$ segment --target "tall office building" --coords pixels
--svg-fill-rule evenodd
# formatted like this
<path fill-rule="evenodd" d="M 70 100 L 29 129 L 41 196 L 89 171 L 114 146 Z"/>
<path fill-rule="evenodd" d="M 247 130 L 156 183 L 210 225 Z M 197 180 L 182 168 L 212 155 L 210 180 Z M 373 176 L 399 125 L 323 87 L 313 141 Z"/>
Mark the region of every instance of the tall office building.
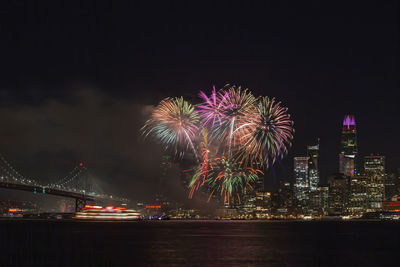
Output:
<path fill-rule="evenodd" d="M 242 196 L 241 197 L 241 204 L 237 203 L 236 207 L 241 215 L 244 216 L 252 216 L 255 210 L 256 206 L 256 193 L 260 191 L 258 190 L 250 190 L 247 188 L 245 188 Z"/>
<path fill-rule="evenodd" d="M 367 171 L 371 171 L 378 172 L 382 174 L 385 172 L 385 156 L 372 154 L 369 156 L 365 156 L 364 159 L 364 169 L 367 173 Z"/>
<path fill-rule="evenodd" d="M 318 142 L 316 145 L 312 146 L 307 146 L 307 156 L 309 157 L 308 164 L 308 174 L 310 191 L 312 192 L 317 190 L 318 185 L 320 180 L 319 175 L 318 163 L 319 157 L 319 139 L 318 137 Z"/>
<path fill-rule="evenodd" d="M 351 215 L 355 215 L 358 216 L 363 214 L 367 211 L 368 207 L 368 180 L 367 176 L 359 174 L 350 178 L 350 193 L 348 206 L 348 210 Z"/>
<path fill-rule="evenodd" d="M 339 156 L 339 172 L 347 176 L 354 176 L 356 169 L 357 145 L 357 136 L 355 119 L 353 115 L 346 115 L 343 122 L 341 141 L 341 148 Z"/>
<path fill-rule="evenodd" d="M 242 194 L 240 203 L 236 203 L 238 204 L 236 206 L 239 211 L 240 215 L 246 216 L 241 218 L 248 218 L 248 216 L 253 215 L 256 209 L 256 198 L 258 193 L 264 193 L 264 176 L 261 176 L 254 182 L 252 191 L 247 188 L 244 189 Z"/>
<path fill-rule="evenodd" d="M 294 190 L 295 196 L 299 204 L 303 206 L 307 205 L 309 189 L 308 168 L 308 163 L 309 157 L 294 157 L 294 169 L 295 181 Z"/>
<path fill-rule="evenodd" d="M 369 211 L 381 210 L 382 206 L 382 202 L 384 201 L 385 177 L 385 157 L 380 155 L 375 155 L 371 154 L 370 156 L 364 156 L 364 171 L 368 181 L 367 186 L 367 193 L 369 204 Z"/>
<path fill-rule="evenodd" d="M 279 192 L 279 207 L 278 211 L 279 213 L 288 215 L 292 212 L 293 202 L 293 192 L 291 188 L 291 184 L 289 182 L 285 182 L 281 181 L 280 183 Z"/>
<path fill-rule="evenodd" d="M 310 193 L 310 202 L 309 206 L 310 212 L 308 213 L 319 216 L 326 215 L 328 210 L 329 189 L 328 187 L 317 187 L 317 189 L 311 192 Z"/>
<path fill-rule="evenodd" d="M 271 204 L 272 206 L 271 199 L 271 193 L 269 192 L 257 192 L 256 195 L 255 207 L 254 214 L 255 212 L 255 217 L 260 219 L 261 218 L 266 218 L 270 216 L 271 214 Z"/>
<path fill-rule="evenodd" d="M 398 178 L 395 173 L 391 172 L 392 173 L 385 173 L 384 180 L 384 186 L 385 186 L 384 190 L 385 194 L 385 201 L 391 201 L 394 199 L 396 200 L 398 196 L 399 191 L 398 190 Z"/>
<path fill-rule="evenodd" d="M 343 174 L 339 173 L 340 174 L 334 174 L 330 176 L 328 180 L 329 194 L 329 198 L 328 200 L 329 204 L 328 213 L 332 215 L 340 215 L 345 213 L 347 207 L 349 195 L 349 177 Z"/>

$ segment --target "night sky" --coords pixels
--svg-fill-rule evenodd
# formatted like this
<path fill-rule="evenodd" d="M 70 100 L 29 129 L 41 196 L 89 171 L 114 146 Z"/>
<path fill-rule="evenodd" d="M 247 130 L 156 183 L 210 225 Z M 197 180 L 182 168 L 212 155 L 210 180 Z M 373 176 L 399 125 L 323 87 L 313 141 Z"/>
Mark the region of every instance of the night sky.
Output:
<path fill-rule="evenodd" d="M 356 118 L 360 157 L 372 152 L 386 155 L 388 170 L 400 168 L 399 123 L 399 7 L 397 1 L 378 1 L 340 4 L 336 2 L 272 1 L 268 4 L 253 4 L 248 1 L 228 1 L 210 5 L 164 1 L 143 1 L 121 5 L 113 1 L 83 1 L 77 4 L 52 1 L 36 5 L 28 1 L 8 1 L 1 6 L 0 122 L 0 151 L 18 169 L 26 175 L 50 180 L 63 176 L 81 160 L 98 177 L 105 190 L 135 199 L 148 198 L 159 189 L 161 148 L 154 142 L 142 138 L 139 131 L 152 107 L 165 97 L 181 95 L 191 100 L 196 99 L 199 90 L 210 90 L 213 84 L 220 88 L 228 83 L 248 88 L 256 95 L 266 95 L 277 98 L 287 107 L 295 123 L 294 146 L 275 174 L 267 176 L 268 186 L 276 186 L 279 180 L 292 180 L 292 156 L 305 156 L 307 144 L 313 144 L 321 137 L 320 163 L 323 182 L 331 172 L 337 171 L 341 126 L 345 114 L 354 114 Z"/>

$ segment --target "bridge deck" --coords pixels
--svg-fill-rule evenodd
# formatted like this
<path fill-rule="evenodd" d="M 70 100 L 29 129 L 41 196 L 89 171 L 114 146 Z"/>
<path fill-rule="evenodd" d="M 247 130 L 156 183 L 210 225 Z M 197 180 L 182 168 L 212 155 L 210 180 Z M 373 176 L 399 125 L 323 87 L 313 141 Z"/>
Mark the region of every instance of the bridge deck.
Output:
<path fill-rule="evenodd" d="M 95 200 L 94 196 L 87 195 L 75 192 L 68 191 L 57 189 L 40 186 L 34 185 L 27 185 L 11 183 L 4 182 L 0 182 L 0 188 L 5 188 L 25 191 L 42 193 L 59 196 L 67 197 L 76 199 L 91 200 Z"/>

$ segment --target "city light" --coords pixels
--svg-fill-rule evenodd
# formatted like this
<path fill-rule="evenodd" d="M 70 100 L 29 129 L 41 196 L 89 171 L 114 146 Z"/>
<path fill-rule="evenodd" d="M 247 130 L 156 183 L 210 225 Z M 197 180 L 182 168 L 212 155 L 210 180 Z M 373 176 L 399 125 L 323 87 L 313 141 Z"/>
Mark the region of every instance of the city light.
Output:
<path fill-rule="evenodd" d="M 19 208 L 9 208 L 8 211 L 10 213 L 22 212 L 23 210 Z"/>
<path fill-rule="evenodd" d="M 148 205 L 147 204 L 146 209 L 159 209 L 162 207 L 159 205 Z"/>

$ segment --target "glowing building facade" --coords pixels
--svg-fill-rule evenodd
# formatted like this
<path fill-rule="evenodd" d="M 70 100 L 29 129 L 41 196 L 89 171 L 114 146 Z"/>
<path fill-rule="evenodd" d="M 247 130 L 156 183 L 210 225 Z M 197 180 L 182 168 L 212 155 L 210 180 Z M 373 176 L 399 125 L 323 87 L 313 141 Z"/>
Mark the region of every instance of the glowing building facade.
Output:
<path fill-rule="evenodd" d="M 363 214 L 367 211 L 368 207 L 368 181 L 367 176 L 358 173 L 356 176 L 351 177 L 350 182 L 350 196 L 349 200 L 348 211 L 351 215 L 358 216 Z"/>
<path fill-rule="evenodd" d="M 382 209 L 382 203 L 384 200 L 385 190 L 385 157 L 380 155 L 373 155 L 364 157 L 364 171 L 368 181 L 368 186 L 367 193 L 369 205 L 369 211 L 374 211 Z"/>
<path fill-rule="evenodd" d="M 329 197 L 328 201 L 329 205 L 328 212 L 331 215 L 341 215 L 345 213 L 348 202 L 349 192 L 349 182 L 348 177 L 343 174 L 339 173 L 340 174 L 334 174 L 329 177 L 328 181 L 329 193 Z"/>
<path fill-rule="evenodd" d="M 391 201 L 394 199 L 396 200 L 398 196 L 398 179 L 395 173 L 385 173 L 384 183 L 385 187 L 385 201 Z"/>
<path fill-rule="evenodd" d="M 276 211 L 280 214 L 286 215 L 286 216 L 292 212 L 293 204 L 293 192 L 291 188 L 291 184 L 289 182 L 285 182 L 281 181 L 280 183 L 279 192 L 279 207 Z"/>
<path fill-rule="evenodd" d="M 295 181 L 294 190 L 295 196 L 299 204 L 303 206 L 307 205 L 308 199 L 309 188 L 308 169 L 308 163 L 309 157 L 294 157 L 294 167 Z"/>
<path fill-rule="evenodd" d="M 369 156 L 365 156 L 364 159 L 364 169 L 367 173 L 367 171 L 372 171 L 381 173 L 381 174 L 385 172 L 385 156 L 372 154 Z"/>
<path fill-rule="evenodd" d="M 258 192 L 256 193 L 255 210 L 255 217 L 259 219 L 269 217 L 271 214 L 271 193 L 269 192 Z"/>
<path fill-rule="evenodd" d="M 357 136 L 355 119 L 353 115 L 346 115 L 343 122 L 341 141 L 341 148 L 339 156 L 339 172 L 347 176 L 354 176 L 356 171 L 357 144 Z"/>
<path fill-rule="evenodd" d="M 317 187 L 317 189 L 311 192 L 310 191 L 310 195 L 309 214 L 310 214 L 318 216 L 322 216 L 327 214 L 328 208 L 329 191 L 329 187 Z"/>
<path fill-rule="evenodd" d="M 319 138 L 318 141 L 317 145 L 311 146 L 307 146 L 307 155 L 309 159 L 308 162 L 308 171 L 309 187 L 311 192 L 312 192 L 316 191 L 320 180 L 319 175 L 318 163 L 319 157 Z"/>

